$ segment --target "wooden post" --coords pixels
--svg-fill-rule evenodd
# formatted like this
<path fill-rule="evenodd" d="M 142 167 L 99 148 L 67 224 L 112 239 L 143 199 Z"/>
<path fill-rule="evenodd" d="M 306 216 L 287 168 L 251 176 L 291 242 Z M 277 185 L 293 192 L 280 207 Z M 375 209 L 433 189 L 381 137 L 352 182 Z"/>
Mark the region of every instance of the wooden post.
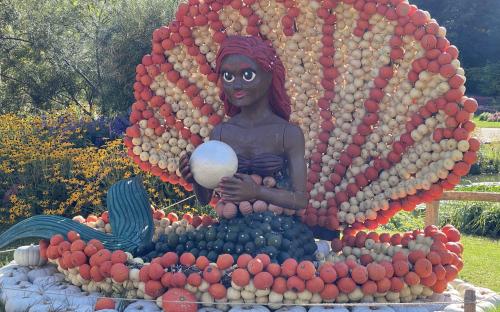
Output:
<path fill-rule="evenodd" d="M 467 289 L 466 291 L 465 289 L 464 302 L 464 312 L 476 312 L 476 297 L 475 290 L 471 289 Z"/>
<path fill-rule="evenodd" d="M 437 225 L 438 223 L 439 202 L 439 200 L 428 203 L 426 203 L 425 220 L 425 226 L 432 225 Z"/>

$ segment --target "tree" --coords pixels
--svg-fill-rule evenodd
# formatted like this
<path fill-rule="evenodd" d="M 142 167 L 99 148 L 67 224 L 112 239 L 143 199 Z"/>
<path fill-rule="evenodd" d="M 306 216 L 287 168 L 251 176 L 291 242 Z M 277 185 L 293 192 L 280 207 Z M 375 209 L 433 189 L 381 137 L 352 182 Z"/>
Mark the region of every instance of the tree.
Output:
<path fill-rule="evenodd" d="M 70 104 L 79 105 L 84 112 L 91 115 L 97 112 L 112 113 L 126 110 L 133 100 L 131 86 L 133 82 L 135 65 L 140 62 L 142 55 L 150 51 L 151 33 L 155 28 L 168 23 L 177 5 L 177 0 L 135 0 L 75 0 L 49 1 L 27 0 L 23 1 L 5 0 L 0 9 L 1 20 L 0 25 L 0 100 L 5 104 L 0 108 L 0 112 L 16 110 L 20 108 L 35 109 L 45 109 L 56 106 L 64 107 Z"/>

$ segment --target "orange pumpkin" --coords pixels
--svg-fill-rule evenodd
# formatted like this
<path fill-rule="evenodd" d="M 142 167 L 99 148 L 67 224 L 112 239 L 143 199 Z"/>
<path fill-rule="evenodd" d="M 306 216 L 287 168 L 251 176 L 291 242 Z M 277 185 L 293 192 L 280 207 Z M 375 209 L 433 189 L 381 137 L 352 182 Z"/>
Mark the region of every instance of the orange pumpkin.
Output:
<path fill-rule="evenodd" d="M 323 289 L 325 285 L 324 281 L 319 277 L 313 277 L 313 278 L 306 281 L 306 289 L 313 293 L 320 293 Z"/>
<path fill-rule="evenodd" d="M 178 288 L 171 288 L 163 295 L 162 300 L 162 306 L 164 311 L 175 312 L 197 312 L 198 306 L 195 302 L 197 301 L 195 296 L 187 290 Z"/>
<path fill-rule="evenodd" d="M 220 280 L 222 275 L 219 269 L 216 267 L 212 265 L 207 267 L 206 267 L 204 271 L 203 272 L 203 279 L 209 283 L 211 284 L 216 283 L 218 283 Z"/>
<path fill-rule="evenodd" d="M 409 271 L 409 265 L 407 261 L 400 260 L 393 262 L 393 263 L 395 274 L 396 276 L 401 277 L 405 276 Z"/>
<path fill-rule="evenodd" d="M 326 262 L 322 264 L 319 270 L 319 275 L 322 280 L 326 283 L 333 283 L 337 278 L 337 273 L 334 268 L 333 264 Z"/>
<path fill-rule="evenodd" d="M 377 292 L 382 293 L 383 293 L 389 290 L 391 286 L 391 282 L 388 278 L 384 277 L 383 279 L 378 281 L 377 284 Z"/>
<path fill-rule="evenodd" d="M 316 273 L 316 269 L 314 265 L 311 261 L 306 260 L 299 263 L 296 269 L 297 273 L 298 276 L 304 280 L 308 280 L 313 278 L 314 277 Z"/>
<path fill-rule="evenodd" d="M 94 306 L 95 311 L 102 310 L 111 309 L 115 309 L 115 302 L 113 299 L 109 298 L 100 298 L 96 301 L 95 308 Z"/>
<path fill-rule="evenodd" d="M 89 257 L 93 256 L 99 250 L 92 244 L 87 244 L 89 245 L 85 246 L 84 250 L 83 250 L 85 254 Z"/>
<path fill-rule="evenodd" d="M 238 257 L 237 262 L 237 266 L 244 269 L 246 268 L 249 261 L 253 259 L 251 255 L 247 254 L 242 254 Z"/>
<path fill-rule="evenodd" d="M 128 258 L 126 253 L 124 251 L 120 250 L 117 250 L 113 252 L 111 256 L 111 260 L 113 264 L 120 263 L 124 263 L 126 262 Z"/>
<path fill-rule="evenodd" d="M 215 283 L 210 285 L 208 291 L 213 298 L 217 300 L 226 297 L 227 290 L 226 289 L 223 285 L 219 283 Z"/>
<path fill-rule="evenodd" d="M 402 278 L 398 277 L 392 277 L 390 281 L 391 281 L 391 285 L 390 290 L 393 292 L 399 292 L 403 289 L 405 284 L 404 283 Z"/>
<path fill-rule="evenodd" d="M 90 270 L 90 275 L 92 280 L 96 282 L 100 282 L 100 281 L 104 280 L 104 278 L 100 272 L 99 267 L 97 266 L 92 266 Z"/>
<path fill-rule="evenodd" d="M 80 234 L 74 231 L 70 231 L 67 233 L 67 237 L 70 242 L 73 242 L 79 239 L 80 238 Z"/>
<path fill-rule="evenodd" d="M 250 279 L 250 275 L 246 269 L 238 268 L 237 269 L 233 271 L 231 277 L 233 282 L 237 285 L 241 287 L 243 287 L 249 284 Z"/>
<path fill-rule="evenodd" d="M 271 288 L 272 285 L 274 280 L 272 275 L 268 272 L 260 272 L 255 275 L 254 280 L 254 286 L 258 289 L 264 290 L 270 288 Z"/>
<path fill-rule="evenodd" d="M 99 269 L 102 276 L 106 278 L 111 277 L 111 272 L 112 262 L 109 260 L 104 262 L 100 265 L 99 264 Z"/>
<path fill-rule="evenodd" d="M 85 254 L 81 251 L 76 251 L 71 253 L 71 262 L 73 266 L 73 267 L 77 267 L 86 263 L 87 262 L 87 258 Z"/>
<path fill-rule="evenodd" d="M 355 283 L 352 279 L 347 277 L 343 277 L 338 281 L 337 285 L 339 289 L 342 293 L 348 294 L 352 292 L 356 288 L 356 284 Z"/>
<path fill-rule="evenodd" d="M 88 264 L 84 264 L 79 266 L 79 273 L 82 278 L 86 280 L 91 280 L 90 269 L 90 265 Z"/>
<path fill-rule="evenodd" d="M 149 273 L 149 269 L 151 268 L 147 265 L 141 268 L 139 272 L 139 280 L 144 283 L 150 280 Z"/>
<path fill-rule="evenodd" d="M 419 275 L 418 275 L 414 272 L 409 272 L 405 275 L 404 280 L 409 286 L 416 285 L 420 283 L 420 279 Z"/>
<path fill-rule="evenodd" d="M 334 268 L 339 278 L 345 277 L 347 276 L 349 272 L 349 268 L 346 263 L 342 262 L 338 262 L 334 264 Z"/>
<path fill-rule="evenodd" d="M 149 281 L 145 283 L 145 293 L 150 296 L 154 298 L 156 298 L 162 295 L 165 291 L 160 281 L 152 280 Z"/>
<path fill-rule="evenodd" d="M 179 259 L 180 263 L 185 266 L 191 266 L 194 264 L 195 264 L 196 259 L 194 255 L 192 253 L 186 252 L 181 255 Z"/>
<path fill-rule="evenodd" d="M 178 262 L 178 255 L 174 252 L 167 252 L 167 253 L 163 255 L 160 259 L 160 262 L 162 266 L 166 268 L 177 264 Z"/>
<path fill-rule="evenodd" d="M 255 258 L 258 259 L 260 259 L 263 264 L 264 268 L 268 268 L 266 267 L 271 263 L 271 259 L 270 259 L 269 255 L 260 253 L 262 254 L 257 254 Z"/>
<path fill-rule="evenodd" d="M 377 286 L 376 282 L 369 280 L 368 281 L 364 283 L 361 287 L 363 294 L 368 295 L 372 295 L 377 292 Z"/>
<path fill-rule="evenodd" d="M 322 299 L 327 301 L 331 301 L 337 298 L 338 294 L 339 294 L 339 290 L 335 284 L 326 284 L 324 288 L 321 292 L 320 295 Z"/>
<path fill-rule="evenodd" d="M 432 273 L 432 269 L 433 267 L 431 261 L 425 258 L 421 258 L 417 260 L 414 267 L 415 271 L 421 278 L 430 276 Z"/>
<path fill-rule="evenodd" d="M 365 283 L 368 279 L 368 270 L 363 266 L 359 265 L 352 269 L 351 274 L 352 278 L 356 283 L 361 285 L 361 284 Z"/>
<path fill-rule="evenodd" d="M 63 236 L 59 234 L 55 234 L 57 235 L 53 235 L 50 240 L 50 245 L 54 246 L 58 246 L 59 244 L 65 240 Z"/>
<path fill-rule="evenodd" d="M 85 249 L 86 245 L 84 241 L 79 239 L 77 239 L 71 243 L 70 250 L 73 251 L 83 251 Z"/>
<path fill-rule="evenodd" d="M 172 275 L 173 286 L 176 287 L 183 288 L 186 284 L 187 279 L 184 273 L 182 272 L 177 272 Z"/>
<path fill-rule="evenodd" d="M 153 280 L 159 281 L 165 272 L 163 266 L 158 263 L 151 263 L 149 266 L 149 273 L 148 271 L 149 277 L 152 281 Z"/>
<path fill-rule="evenodd" d="M 300 292 L 304 291 L 305 287 L 305 281 L 300 278 L 296 276 L 292 276 L 287 279 L 287 286 L 288 290 L 294 291 L 296 292 Z"/>
<path fill-rule="evenodd" d="M 291 258 L 289 258 L 284 261 L 281 266 L 281 272 L 283 276 L 288 277 L 293 276 L 296 274 L 296 270 L 298 265 L 298 263 L 295 259 Z"/>
<path fill-rule="evenodd" d="M 385 277 L 386 276 L 386 272 L 385 267 L 379 264 L 375 263 L 369 263 L 367 267 L 368 273 L 368 277 L 373 281 L 378 281 Z"/>
<path fill-rule="evenodd" d="M 275 263 L 269 263 L 271 264 L 267 265 L 266 270 L 268 272 L 274 277 L 278 277 L 281 273 L 281 266 L 279 264 Z"/>
<path fill-rule="evenodd" d="M 91 239 L 87 244 L 91 244 L 95 246 L 97 249 L 98 250 L 104 249 L 104 245 L 99 240 L 95 239 Z"/>
<path fill-rule="evenodd" d="M 167 272 L 165 273 L 164 273 L 160 281 L 162 285 L 166 288 L 174 287 L 173 286 L 173 273 L 171 272 Z"/>
<path fill-rule="evenodd" d="M 219 269 L 224 270 L 229 268 L 233 265 L 234 261 L 233 257 L 229 254 L 222 254 L 218 256 L 216 264 Z"/>
<path fill-rule="evenodd" d="M 129 276 L 129 270 L 127 266 L 122 263 L 114 263 L 111 268 L 111 276 L 113 280 L 119 283 L 121 283 L 127 280 Z"/>
<path fill-rule="evenodd" d="M 276 279 L 275 277 L 272 287 L 272 291 L 281 294 L 285 293 L 287 290 L 287 281 L 285 278 L 281 277 L 277 277 Z"/>
<path fill-rule="evenodd" d="M 251 260 L 250 260 L 247 265 L 247 269 L 252 275 L 256 275 L 257 274 L 263 270 L 264 266 L 261 260 L 256 258 L 255 258 Z"/>
<path fill-rule="evenodd" d="M 199 256 L 196 261 L 195 264 L 200 270 L 204 270 L 210 263 L 210 262 L 207 257 L 203 256 Z"/>
<path fill-rule="evenodd" d="M 187 283 L 192 286 L 196 287 L 200 286 L 202 282 L 202 278 L 200 274 L 195 272 L 194 272 L 190 274 L 189 275 L 187 278 Z M 233 273 L 234 275 L 234 272 Z"/>

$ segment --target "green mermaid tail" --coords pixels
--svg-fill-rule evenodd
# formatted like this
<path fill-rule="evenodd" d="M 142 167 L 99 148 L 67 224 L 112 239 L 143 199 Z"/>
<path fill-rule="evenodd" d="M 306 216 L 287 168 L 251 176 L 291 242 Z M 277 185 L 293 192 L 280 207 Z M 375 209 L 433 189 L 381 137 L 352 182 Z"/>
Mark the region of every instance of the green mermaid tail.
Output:
<path fill-rule="evenodd" d="M 71 230 L 78 232 L 83 240 L 97 239 L 101 241 L 107 249 L 112 250 L 119 250 L 118 249 L 135 253 L 138 249 L 151 243 L 154 229 L 153 218 L 149 202 L 148 196 L 140 178 L 136 177 L 134 178 L 120 181 L 112 186 L 108 192 L 107 197 L 107 205 L 109 213 L 110 222 L 113 234 L 106 234 L 96 230 L 67 218 L 57 216 L 41 215 L 35 216 L 18 223 L 0 235 L 0 248 L 7 246 L 17 240 L 25 238 L 43 238 L 48 239 L 56 234 L 61 234 L 66 237 L 66 233 Z"/>

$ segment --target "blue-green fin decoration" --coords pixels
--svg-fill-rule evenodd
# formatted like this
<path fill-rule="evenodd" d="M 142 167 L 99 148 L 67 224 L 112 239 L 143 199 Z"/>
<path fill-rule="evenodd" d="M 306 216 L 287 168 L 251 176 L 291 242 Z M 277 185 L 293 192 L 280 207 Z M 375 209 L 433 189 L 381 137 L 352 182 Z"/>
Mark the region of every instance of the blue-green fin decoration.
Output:
<path fill-rule="evenodd" d="M 49 239 L 56 234 L 60 234 L 66 237 L 67 232 L 71 230 L 78 232 L 83 240 L 97 239 L 101 241 L 107 249 L 128 251 L 135 254 L 137 250 L 151 243 L 154 230 L 153 218 L 147 193 L 140 178 L 136 177 L 120 181 L 113 185 L 108 192 L 106 201 L 113 234 L 104 233 L 64 217 L 48 215 L 38 215 L 19 222 L 0 235 L 0 248 L 3 248 L 17 240 L 25 238 L 40 238 Z"/>

